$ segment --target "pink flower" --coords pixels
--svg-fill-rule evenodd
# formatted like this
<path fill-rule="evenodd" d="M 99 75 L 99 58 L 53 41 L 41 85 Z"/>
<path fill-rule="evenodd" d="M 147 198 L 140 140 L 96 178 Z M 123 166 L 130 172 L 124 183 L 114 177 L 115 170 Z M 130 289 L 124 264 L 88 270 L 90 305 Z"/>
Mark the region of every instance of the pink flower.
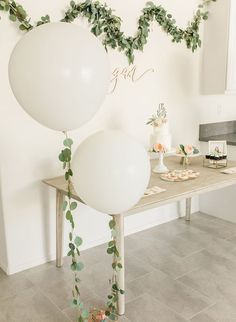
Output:
<path fill-rule="evenodd" d="M 194 149 L 193 150 L 193 146 L 191 145 L 186 145 L 184 148 L 185 152 L 188 154 L 192 154 Z"/>

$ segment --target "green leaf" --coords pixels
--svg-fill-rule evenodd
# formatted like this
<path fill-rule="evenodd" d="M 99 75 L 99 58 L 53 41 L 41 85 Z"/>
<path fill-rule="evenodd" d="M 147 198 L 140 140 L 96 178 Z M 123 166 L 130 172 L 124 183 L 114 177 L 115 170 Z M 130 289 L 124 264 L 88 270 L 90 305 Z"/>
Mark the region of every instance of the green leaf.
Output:
<path fill-rule="evenodd" d="M 113 254 L 114 251 L 113 248 L 108 248 L 107 251 L 108 254 Z"/>
<path fill-rule="evenodd" d="M 79 263 L 76 263 L 76 271 L 80 271 L 83 270 L 84 266 L 85 265 L 81 262 L 77 262 Z"/>
<path fill-rule="evenodd" d="M 70 1 L 70 5 L 72 8 L 75 7 L 75 1 Z"/>
<path fill-rule="evenodd" d="M 71 221 L 72 217 L 72 214 L 70 210 L 69 209 L 66 213 L 66 219 L 69 221 Z"/>
<path fill-rule="evenodd" d="M 27 16 L 26 12 L 22 6 L 20 5 L 18 5 L 17 8 L 18 14 L 22 17 L 20 18 L 24 20 Z"/>
<path fill-rule="evenodd" d="M 68 173 L 70 176 L 74 176 L 73 175 L 72 169 L 68 169 Z"/>
<path fill-rule="evenodd" d="M 74 261 L 71 265 L 71 269 L 72 271 L 76 271 L 77 265 L 76 261 L 75 263 Z"/>
<path fill-rule="evenodd" d="M 149 1 L 145 4 L 148 6 L 154 7 L 156 5 L 151 1 Z"/>
<path fill-rule="evenodd" d="M 75 245 L 74 244 L 70 242 L 69 244 L 69 248 L 73 251 L 75 250 Z"/>
<path fill-rule="evenodd" d="M 118 285 L 114 283 L 112 286 L 112 289 L 116 291 L 120 291 L 119 290 L 117 286 Z"/>
<path fill-rule="evenodd" d="M 108 246 L 108 247 L 112 247 L 115 243 L 115 241 L 111 240 L 113 241 L 109 241 Z"/>
<path fill-rule="evenodd" d="M 72 202 L 70 206 L 70 210 L 72 211 L 76 209 L 77 207 L 77 202 Z"/>
<path fill-rule="evenodd" d="M 82 245 L 83 241 L 81 237 L 77 236 L 76 237 L 74 241 L 75 245 L 78 247 L 80 247 Z"/>
<path fill-rule="evenodd" d="M 110 230 L 111 229 L 113 229 L 116 225 L 116 223 L 114 219 L 112 219 L 109 223 Z"/>
<path fill-rule="evenodd" d="M 61 152 L 59 156 L 59 160 L 62 162 L 65 162 L 65 158 L 63 152 Z"/>
<path fill-rule="evenodd" d="M 78 303 L 77 299 L 73 299 L 71 302 L 71 307 L 73 308 L 77 308 L 78 307 Z"/>
<path fill-rule="evenodd" d="M 17 18 L 15 15 L 11 14 L 9 17 L 10 20 L 14 22 L 18 19 Z"/>
<path fill-rule="evenodd" d="M 73 144 L 73 140 L 69 138 L 65 139 L 63 142 L 64 146 L 69 147 L 70 148 Z"/>
<path fill-rule="evenodd" d="M 89 313 L 88 310 L 84 309 L 82 312 L 82 317 L 84 318 L 88 318 L 89 317 Z"/>
<path fill-rule="evenodd" d="M 69 234 L 69 239 L 71 242 L 73 237 L 71 231 Z"/>
<path fill-rule="evenodd" d="M 64 148 L 66 149 L 62 150 L 62 152 L 64 159 L 63 161 L 67 161 L 67 162 L 71 161 L 71 150 L 68 148 Z"/>
<path fill-rule="evenodd" d="M 109 316 L 109 319 L 113 321 L 117 321 L 117 315 L 113 313 L 112 312 Z"/>

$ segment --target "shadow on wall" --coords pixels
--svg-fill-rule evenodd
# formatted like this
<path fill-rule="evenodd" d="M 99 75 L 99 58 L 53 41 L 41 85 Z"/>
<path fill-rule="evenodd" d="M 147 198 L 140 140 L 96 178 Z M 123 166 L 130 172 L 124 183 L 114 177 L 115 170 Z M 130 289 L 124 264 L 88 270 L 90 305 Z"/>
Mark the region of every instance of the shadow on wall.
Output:
<path fill-rule="evenodd" d="M 3 205 L 2 190 L 2 186 L 1 167 L 0 170 L 0 268 L 1 268 L 6 272 L 7 272 L 8 266 L 7 247 L 6 244 L 6 234 L 5 229 L 4 212 Z"/>
<path fill-rule="evenodd" d="M 54 248 L 52 251 L 50 248 L 50 227 L 55 227 L 55 225 L 52 226 L 50 223 L 50 201 L 49 188 L 44 185 L 46 184 L 41 183 L 40 186 L 40 197 L 41 201 L 40 204 L 42 216 L 42 221 L 43 241 L 42 239 L 44 256 L 47 260 L 51 260 L 51 253 L 54 252 Z"/>

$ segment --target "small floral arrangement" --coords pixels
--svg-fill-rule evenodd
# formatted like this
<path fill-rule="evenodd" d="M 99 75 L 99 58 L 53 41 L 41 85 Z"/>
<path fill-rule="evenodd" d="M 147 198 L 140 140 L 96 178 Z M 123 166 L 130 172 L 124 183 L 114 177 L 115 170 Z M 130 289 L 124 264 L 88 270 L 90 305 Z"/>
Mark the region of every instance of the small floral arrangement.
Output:
<path fill-rule="evenodd" d="M 160 103 L 157 110 L 156 114 L 152 115 L 152 116 L 148 121 L 146 124 L 146 125 L 150 125 L 154 127 L 160 127 L 164 124 L 167 123 L 167 113 L 166 109 L 164 105 L 164 103 Z"/>
<path fill-rule="evenodd" d="M 197 154 L 199 153 L 199 149 L 192 145 L 186 145 L 180 144 L 178 148 L 177 149 L 176 153 L 179 154 L 183 155 L 184 156 L 188 156 L 192 155 Z"/>
<path fill-rule="evenodd" d="M 166 148 L 163 144 L 157 143 L 158 144 L 154 144 L 153 149 L 152 153 L 153 152 L 160 153 L 166 153 Z"/>
<path fill-rule="evenodd" d="M 105 311 L 103 310 L 99 310 L 94 308 L 90 311 L 90 315 L 88 321 L 89 322 L 106 322 L 106 318 Z"/>

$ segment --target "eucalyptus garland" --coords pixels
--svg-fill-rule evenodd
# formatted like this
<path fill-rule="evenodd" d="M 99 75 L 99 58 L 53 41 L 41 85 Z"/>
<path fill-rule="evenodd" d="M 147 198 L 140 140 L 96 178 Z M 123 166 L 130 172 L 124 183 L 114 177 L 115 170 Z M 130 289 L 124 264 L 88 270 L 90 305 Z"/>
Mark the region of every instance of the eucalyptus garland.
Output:
<path fill-rule="evenodd" d="M 72 200 L 72 183 L 71 179 L 73 175 L 72 169 L 71 168 L 72 148 L 73 143 L 72 139 L 68 138 L 65 132 L 65 140 L 63 141 L 64 147 L 59 156 L 59 160 L 63 163 L 63 168 L 65 172 L 65 179 L 67 183 L 67 200 L 64 201 L 63 206 L 63 210 L 66 214 L 66 218 L 69 222 L 71 226 L 71 230 L 69 234 L 69 250 L 67 256 L 71 256 L 71 263 L 70 267 L 74 274 L 74 284 L 72 292 L 72 297 L 73 297 L 71 305 L 74 308 L 78 310 L 78 322 L 86 322 L 90 313 L 84 308 L 84 304 L 81 300 L 80 287 L 80 279 L 78 273 L 84 268 L 84 264 L 80 261 L 79 262 L 80 252 L 79 248 L 83 242 L 81 237 L 75 234 L 75 223 L 73 215 L 73 211 L 77 208 L 77 202 Z"/>
<path fill-rule="evenodd" d="M 113 217 L 109 222 L 109 228 L 110 226 L 112 240 L 108 243 L 107 253 L 111 255 L 113 255 L 113 259 L 112 264 L 113 274 L 111 282 L 111 294 L 108 295 L 108 299 L 107 304 L 108 308 L 106 312 L 106 316 L 112 321 L 116 321 L 118 316 L 118 298 L 119 294 L 123 295 L 125 291 L 121 289 L 118 283 L 118 280 L 117 275 L 118 271 L 122 269 L 123 267 L 121 263 L 121 260 L 118 247 L 117 248 L 117 244 L 118 226 L 117 228 L 115 216 L 113 216 Z"/>
<path fill-rule="evenodd" d="M 171 36 L 172 42 L 179 43 L 184 41 L 187 47 L 194 52 L 199 47 L 201 47 L 201 41 L 199 33 L 199 28 L 202 21 L 208 19 L 208 15 L 207 6 L 211 3 L 217 0 L 203 0 L 186 29 L 179 28 L 172 16 L 162 5 L 155 5 L 152 1 L 148 1 L 142 11 L 142 13 L 138 20 L 138 31 L 134 37 L 126 36 L 121 29 L 122 19 L 114 14 L 112 9 L 105 4 L 102 4 L 98 1 L 87 0 L 84 2 L 76 4 L 74 0 L 70 2 L 70 8 L 66 11 L 64 16 L 61 21 L 70 23 L 79 17 L 85 17 L 91 25 L 91 31 L 95 36 L 100 37 L 106 49 L 109 47 L 124 52 L 128 59 L 129 63 L 133 63 L 135 50 L 143 51 L 144 47 L 147 42 L 150 29 L 150 25 L 152 21 L 156 21 L 167 34 Z M 7 12 L 10 18 L 13 22 L 18 21 L 20 30 L 24 30 L 28 31 L 37 26 L 50 22 L 49 15 L 42 16 L 40 20 L 33 25 L 24 8 L 19 4 L 14 1 L 8 0 L 0 0 L 0 10 Z"/>

